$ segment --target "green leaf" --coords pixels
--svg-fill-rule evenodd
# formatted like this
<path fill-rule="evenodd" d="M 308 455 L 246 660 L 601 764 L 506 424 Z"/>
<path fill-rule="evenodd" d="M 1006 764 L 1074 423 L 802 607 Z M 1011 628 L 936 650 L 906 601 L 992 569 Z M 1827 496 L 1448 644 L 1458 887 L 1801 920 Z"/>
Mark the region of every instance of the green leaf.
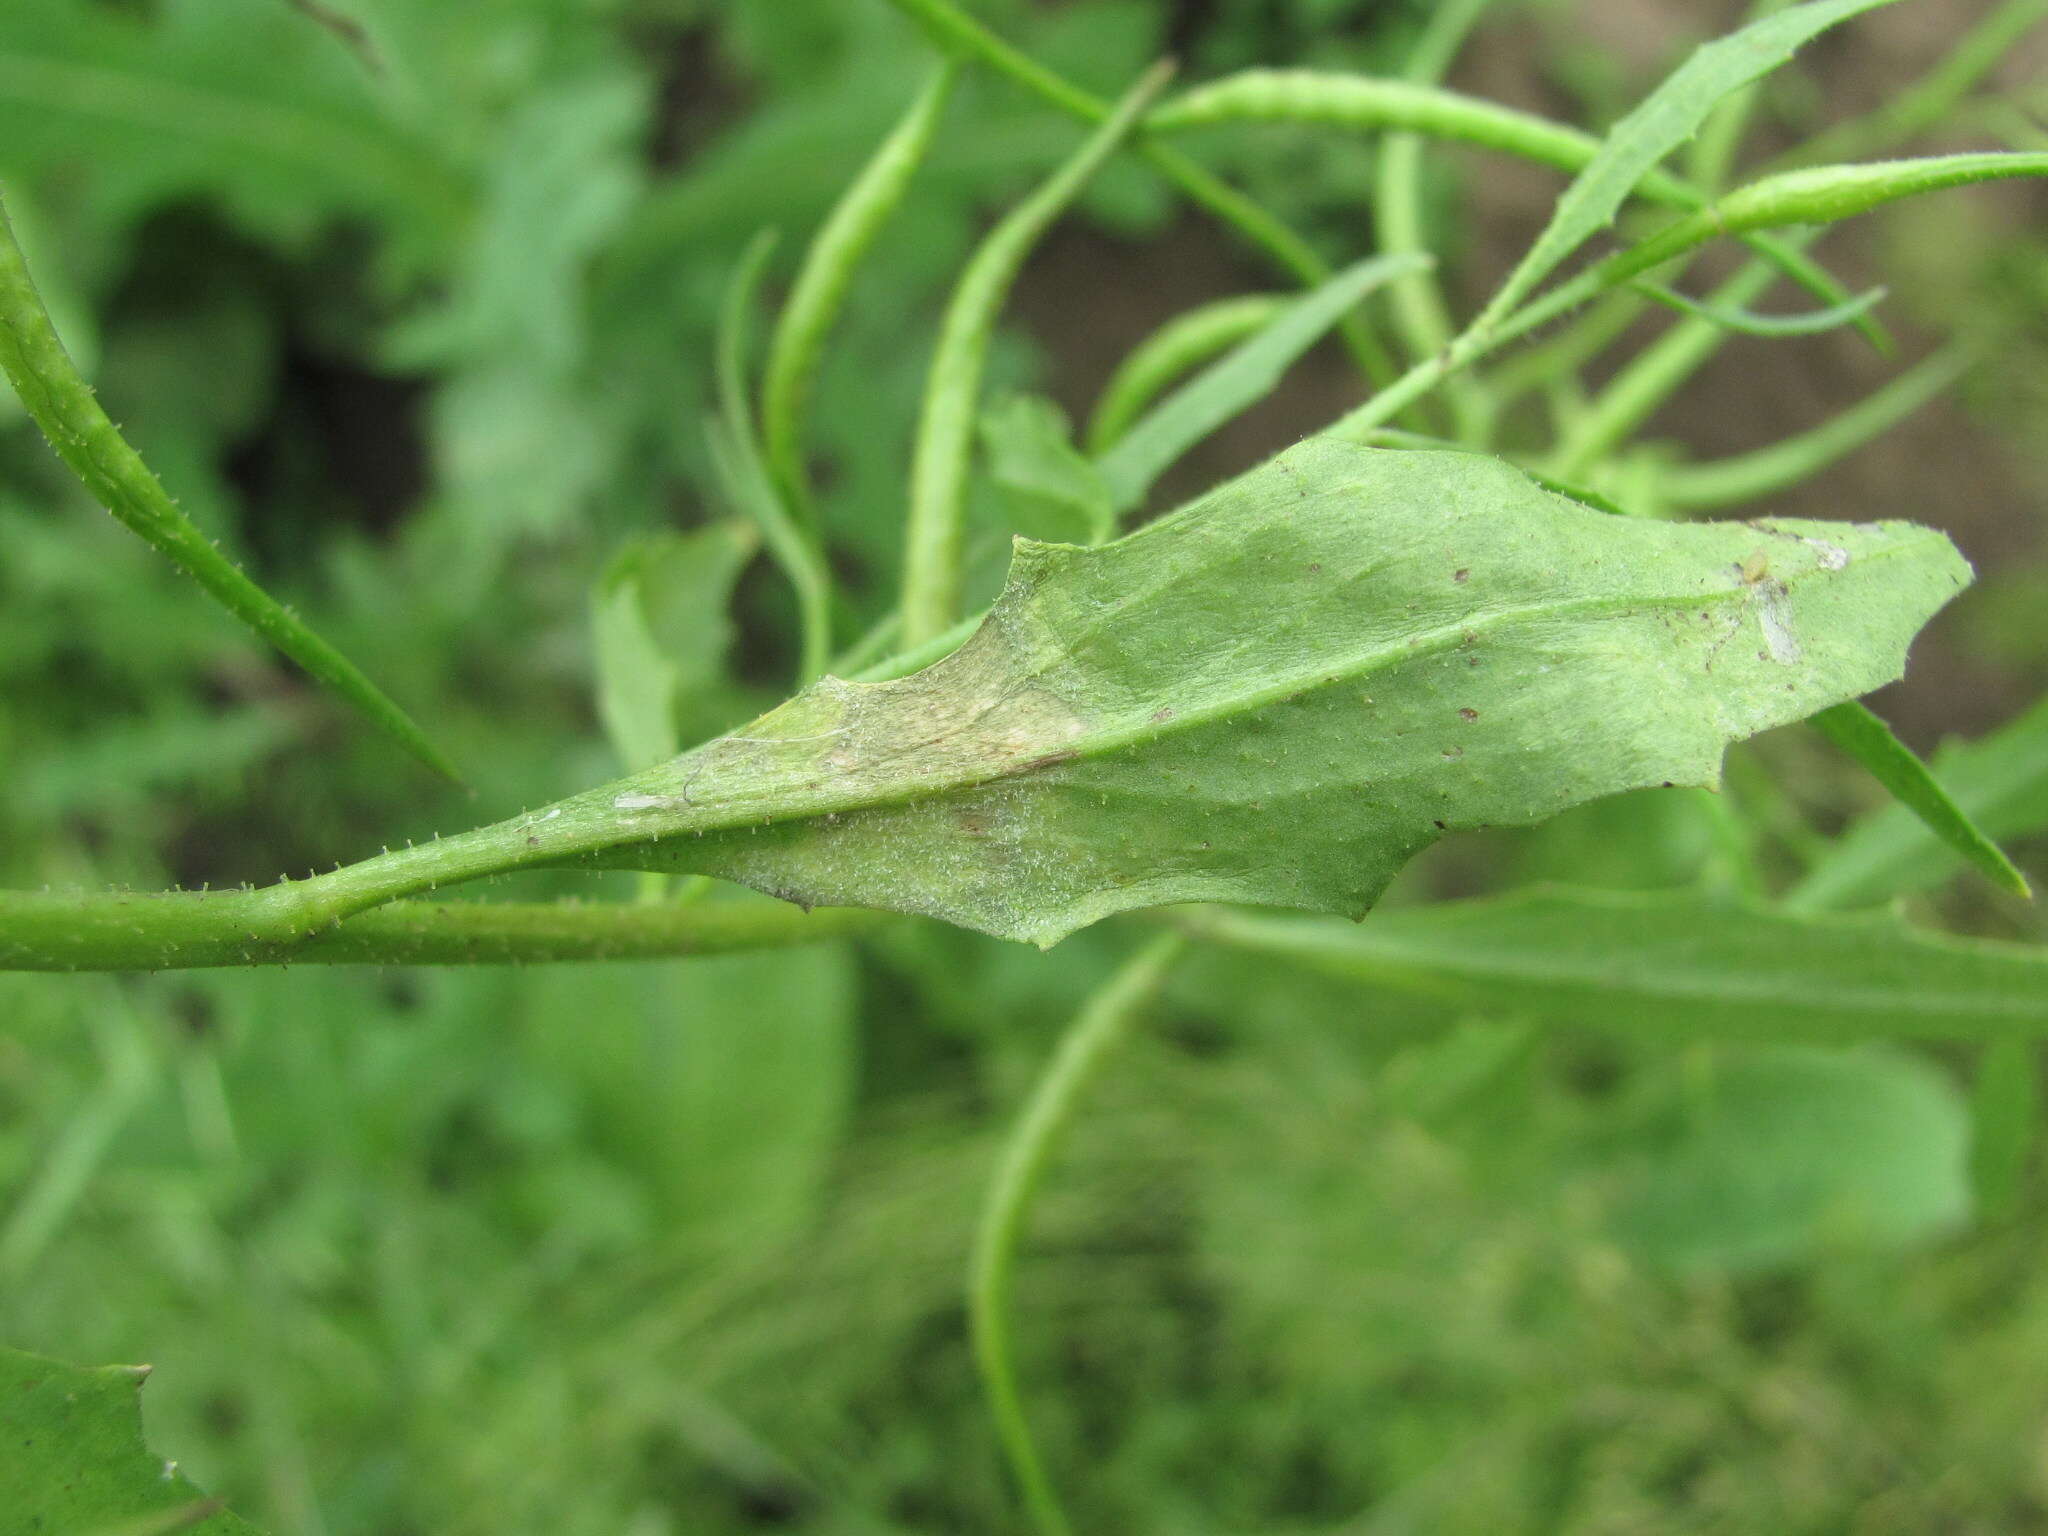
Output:
<path fill-rule="evenodd" d="M 1723 97 L 1785 63 L 1797 48 L 1824 29 L 1891 0 L 1812 0 L 1754 21 L 1738 31 L 1704 45 L 1610 131 L 1597 154 L 1561 196 L 1551 220 L 1486 309 L 1480 327 L 1508 312 L 1589 238 L 1612 223 L 1619 208 L 1642 179 L 1699 128 Z"/>
<path fill-rule="evenodd" d="M 2009 839 L 2029 835 L 2048 825 L 2048 700 L 2043 700 L 2018 718 L 1979 740 L 1935 756 L 1942 783 L 1959 808 L 1988 836 Z M 1787 900 L 1806 909 L 1873 904 L 1935 883 L 1953 873 L 1960 860 L 1906 807 L 1893 805 L 1870 816 L 1830 846 L 1825 856 L 1789 894 Z"/>
<path fill-rule="evenodd" d="M 1216 913 L 1200 920 L 1208 937 L 1334 974 L 1443 1001 L 1662 1041 L 1734 1038 L 1844 1043 L 1876 1038 L 2030 1039 L 2048 1035 L 2048 951 L 2034 946 L 1954 938 L 1915 929 L 1888 915 L 1805 915 L 1706 891 L 1642 894 L 1538 887 L 1512 896 L 1383 911 L 1361 925 Z"/>
<path fill-rule="evenodd" d="M 1277 318 L 1170 396 L 1121 434 L 1096 466 L 1120 512 L 1139 506 L 1157 477 L 1190 448 L 1275 389 L 1287 368 L 1372 290 L 1399 275 L 1423 270 L 1434 263 L 1425 253 L 1410 252 L 1372 258 L 1356 263 L 1287 307 Z"/>
<path fill-rule="evenodd" d="M 210 1502 L 174 1465 L 149 1452 L 142 1435 L 139 1393 L 149 1367 L 77 1367 L 10 1349 L 0 1349 L 0 1528 L 10 1532 L 76 1533 L 80 1536 L 186 1530 L 198 1536 L 254 1536 L 256 1528 L 228 1512 L 191 1517 Z"/>
<path fill-rule="evenodd" d="M 1089 545 L 1099 544 L 1114 536 L 1116 516 L 1112 497 L 1098 470 L 1073 444 L 1071 424 L 1056 403 L 1037 396 L 1010 395 L 983 412 L 980 429 L 989 477 L 1007 504 L 1012 527 L 1035 539 Z"/>
<path fill-rule="evenodd" d="M 1968 817 L 1924 764 L 1893 735 L 1886 723 L 1857 701 L 1849 701 L 1814 715 L 1812 722 L 1828 738 L 1863 765 L 1904 806 L 1946 844 L 1995 883 L 2020 897 L 2032 897 L 2028 882 L 2005 855 Z"/>
<path fill-rule="evenodd" d="M 437 845 L 437 872 L 554 860 L 720 874 L 795 900 L 930 913 L 989 933 L 1046 943 L 1115 911 L 1179 901 L 1220 899 L 1362 914 L 1404 861 L 1449 828 L 1534 822 L 1579 801 L 1651 784 L 1714 784 L 1725 744 L 1870 690 L 1898 675 L 1910 637 L 1969 577 L 1943 536 L 1906 524 L 1683 525 L 1616 519 L 1543 491 L 1506 464 L 1471 454 L 1385 451 L 1319 438 L 1112 545 L 1092 550 L 1020 542 L 1006 591 L 968 643 L 922 672 L 888 683 L 825 681 L 757 722 L 654 770 L 565 802 L 543 833 L 510 823 Z"/>
<path fill-rule="evenodd" d="M 655 534 L 633 540 L 617 553 L 596 585 L 591 598 L 598 681 L 598 710 L 610 738 L 630 772 L 672 757 L 705 714 L 707 701 L 723 678 L 723 662 L 733 634 L 728 608 L 734 583 L 758 544 L 751 526 L 731 520 L 684 534 Z"/>
<path fill-rule="evenodd" d="M 416 724 L 343 655 L 230 562 L 188 519 L 113 424 L 64 349 L 35 288 L 4 210 L 0 205 L 0 367 L 55 452 L 110 513 L 196 581 L 227 610 L 438 773 L 457 780 L 456 771 Z"/>
<path fill-rule="evenodd" d="M 1701 1119 L 1645 1171 L 1619 1221 L 1621 1234 L 1655 1259 L 1681 1269 L 1748 1269 L 1793 1262 L 1842 1247 L 1896 1247 L 1938 1236 L 1963 1224 L 1972 1205 L 1967 1174 L 1968 1118 L 1959 1094 L 1943 1075 L 1923 1061 L 1878 1047 L 1848 1052 L 1808 1048 L 1750 1049 L 1714 1061 L 1710 1100 Z"/>

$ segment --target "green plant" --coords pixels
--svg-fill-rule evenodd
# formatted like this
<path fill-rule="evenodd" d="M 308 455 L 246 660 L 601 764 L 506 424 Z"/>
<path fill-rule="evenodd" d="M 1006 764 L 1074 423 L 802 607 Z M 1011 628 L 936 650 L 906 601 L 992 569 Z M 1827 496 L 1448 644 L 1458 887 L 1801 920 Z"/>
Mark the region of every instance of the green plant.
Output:
<path fill-rule="evenodd" d="M 1905 808 L 1843 842 L 1938 843 L 2015 890 L 2025 883 L 1986 836 L 2034 831 L 2033 812 L 1991 818 L 1972 803 L 1964 764 L 1937 780 L 1851 700 L 1898 675 L 1908 640 L 1968 577 L 1950 544 L 1925 529 L 1777 520 L 1686 526 L 1666 513 L 1739 501 L 1810 472 L 1877 431 L 1951 366 L 1944 358 L 1836 424 L 1730 465 L 1640 464 L 1627 440 L 1724 337 L 1868 323 L 1868 310 L 1773 230 L 1828 223 L 1925 190 L 2048 172 L 2048 155 L 2019 151 L 1789 170 L 1723 193 L 1655 171 L 1687 138 L 1737 118 L 1742 89 L 1808 38 L 1878 0 L 1824 0 L 1779 11 L 1700 55 L 1601 140 L 1411 83 L 1244 77 L 1150 108 L 1155 75 L 1111 111 L 938 0 L 902 3 L 947 46 L 1099 125 L 1084 147 L 988 236 L 956 287 L 927 382 L 896 603 L 822 682 L 842 629 L 830 585 L 831 498 L 811 489 L 802 446 L 804 386 L 859 263 L 932 140 L 961 62 L 948 60 L 814 242 L 772 339 L 758 406 L 745 337 L 771 252 L 757 242 L 726 291 L 711 456 L 733 511 L 751 519 L 796 593 L 798 697 L 689 753 L 646 766 L 694 702 L 666 654 L 663 614 L 723 601 L 734 571 L 710 558 L 627 563 L 610 578 L 609 721 L 633 776 L 486 828 L 263 889 L 144 896 L 14 893 L 0 898 L 0 963 L 16 969 L 157 969 L 283 961 L 491 962 L 732 952 L 885 931 L 893 910 L 1044 943 L 1112 914 L 1182 902 L 1241 902 L 1363 915 L 1405 861 L 1446 830 L 1530 823 L 1620 790 L 1715 788 L 1728 742 L 1807 717 L 1872 770 Z M 1817 851 L 1791 903 L 1769 903 L 1756 826 L 1785 807 L 1767 782 L 1740 813 L 1701 799 L 1726 891 L 1667 901 L 1538 895 L 1408 911 L 1356 931 L 1202 910 L 1167 917 L 1196 939 L 1431 995 L 1564 999 L 1580 1017 L 1696 1041 L 1731 1036 L 1770 999 L 1773 1034 L 2000 1042 L 2040 1033 L 2040 951 L 1796 912 L 1823 904 L 1834 851 Z M 983 365 L 1007 287 L 1043 230 L 1124 142 L 1315 287 L 1301 300 L 1239 303 L 1159 338 L 1104 398 L 1082 452 L 1053 411 L 984 409 Z M 1283 227 L 1159 137 L 1253 117 L 1456 137 L 1578 172 L 1552 221 L 1498 294 L 1453 336 L 1420 247 L 1413 138 L 1380 171 L 1388 252 L 1334 275 Z M 1323 436 L 1171 515 L 1111 538 L 1182 451 L 1272 388 L 1280 367 L 1340 323 L 1369 378 L 1392 372 L 1357 301 L 1387 284 L 1409 365 Z M 32 414 L 110 507 L 192 549 L 137 460 L 95 476 L 119 441 L 52 336 L 10 238 L 3 362 Z M 996 1206 L 976 1288 L 979 1339 L 1021 1477 L 1046 1528 L 1063 1520 L 1024 1435 L 998 1318 L 1025 1196 L 1078 1087 L 1080 1046 L 1028 1122 Z M 537 868 L 724 876 L 800 903 L 879 908 L 814 914 L 649 883 L 637 904 L 415 903 L 439 887 Z M 1004 586 L 970 538 L 976 431 L 1019 527 L 1066 533 L 1065 545 L 1022 545 Z M 1577 409 L 1569 383 L 1643 304 L 1677 298 L 1686 318 Z M 1510 342 L 1570 322 L 1542 343 L 1556 431 L 1536 444 L 1515 412 Z M 1705 303 L 1669 288 L 1696 249 L 1722 234 L 1754 237 L 1752 265 Z M 1097 1052 L 1174 950 L 1164 942 L 1081 1012 L 1076 1039 Z M 1635 196 L 1682 211 L 1616 251 L 1551 281 Z M 1821 294 L 1826 307 L 1790 323 L 1742 307 L 1779 273 Z M 322 661 L 311 670 L 388 725 L 402 719 L 353 672 Z M 1878 900 L 1899 887 L 1869 860 L 1833 888 Z M 2038 753 L 1998 792 L 2000 807 L 2039 801 Z M 1415 74 L 1435 75 L 1467 14 L 1432 35 Z M 263 631 L 300 659 L 331 654 L 273 623 Z M 221 576 L 243 617 L 282 610 Z M 1885 958 L 1900 967 L 1883 988 L 1856 987 Z"/>

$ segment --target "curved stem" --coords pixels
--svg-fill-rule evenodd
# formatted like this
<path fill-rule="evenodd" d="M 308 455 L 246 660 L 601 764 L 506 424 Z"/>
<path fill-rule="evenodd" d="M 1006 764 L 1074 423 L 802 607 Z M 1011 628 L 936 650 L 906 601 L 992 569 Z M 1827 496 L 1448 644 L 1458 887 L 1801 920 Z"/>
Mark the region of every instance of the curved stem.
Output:
<path fill-rule="evenodd" d="M 1154 993 L 1187 941 L 1180 933 L 1159 934 L 1120 969 L 1085 1004 L 1066 1031 L 1007 1143 L 984 1206 L 969 1273 L 968 1308 L 974 1355 L 1004 1453 L 1040 1536 L 1068 1536 L 1072 1529 L 1037 1451 L 1019 1390 L 1010 1323 L 1016 1257 L 1033 1196 L 1060 1137 L 1073 1120 L 1081 1098 L 1113 1049 L 1124 1037 L 1141 1005 Z"/>
<path fill-rule="evenodd" d="M 1280 268 L 1309 288 L 1330 278 L 1331 268 L 1300 235 L 1249 197 L 1181 153 L 1142 134 L 1135 140 L 1135 152 L 1194 202 L 1264 252 Z M 1112 104 L 1069 82 L 1020 51 L 947 0 L 887 0 L 941 45 L 973 58 L 1071 116 L 1094 125 L 1108 121 Z M 1342 328 L 1345 341 L 1364 374 L 1378 386 L 1392 378 L 1393 366 L 1381 342 L 1359 316 L 1351 316 Z"/>
<path fill-rule="evenodd" d="M 1384 252 L 1424 252 L 1431 249 L 1424 230 L 1422 165 L 1427 139 L 1416 132 L 1389 133 L 1381 143 L 1375 177 L 1374 208 L 1379 244 Z M 1449 310 L 1436 271 L 1432 267 L 1396 279 L 1389 294 L 1397 332 L 1405 342 L 1410 362 L 1440 354 L 1453 334 Z M 1407 63 L 1405 79 L 1418 84 L 1435 84 L 1440 78 L 1491 0 L 1451 0 L 1437 10 Z M 1487 402 L 1465 374 L 1446 381 L 1445 398 L 1457 437 L 1478 444 L 1490 436 L 1491 424 Z"/>
<path fill-rule="evenodd" d="M 100 503 L 117 519 L 191 577 L 224 608 L 435 771 L 458 783 L 460 776 L 415 722 L 340 652 L 235 566 L 184 514 L 106 414 L 57 335 L 0 202 L 0 367 L 53 449 Z"/>

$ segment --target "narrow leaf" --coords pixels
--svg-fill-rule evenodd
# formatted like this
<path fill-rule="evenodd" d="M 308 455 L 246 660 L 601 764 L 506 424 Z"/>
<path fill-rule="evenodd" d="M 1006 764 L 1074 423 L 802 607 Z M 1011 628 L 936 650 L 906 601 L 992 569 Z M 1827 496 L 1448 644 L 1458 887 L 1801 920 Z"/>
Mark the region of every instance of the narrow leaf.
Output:
<path fill-rule="evenodd" d="M 1811 0 L 1757 20 L 1700 48 L 1608 133 L 1597 154 L 1562 195 L 1551 220 L 1491 302 L 1479 322 L 1482 327 L 1510 311 L 1562 262 L 1613 219 L 1626 198 L 1652 169 L 1696 132 L 1723 97 L 1784 64 L 1801 45 L 1829 27 L 1891 0 Z"/>
<path fill-rule="evenodd" d="M 1904 806 L 1893 805 L 1870 816 L 1837 842 L 1786 898 L 1804 908 L 1844 907 L 1882 902 L 1895 895 L 1929 886 L 1953 873 L 1960 858 Z M 1942 783 L 1961 809 L 1989 836 L 2009 839 L 2030 835 L 2048 826 L 2048 699 L 1983 739 L 1936 756 Z"/>
<path fill-rule="evenodd" d="M 1885 722 L 1860 703 L 1850 700 L 1814 715 L 1812 724 L 1868 770 L 1905 807 L 1937 837 L 1995 883 L 2018 896 L 2032 897 L 2028 882 L 2005 855 L 1968 817 L 1920 760 L 1895 737 Z"/>
<path fill-rule="evenodd" d="M 1724 306 L 1694 299 L 1666 285 L 1641 280 L 1633 286 L 1662 305 L 1702 319 L 1738 334 L 1767 338 L 1779 338 L 1819 334 L 1855 322 L 1888 294 L 1884 287 L 1875 287 L 1835 305 L 1801 314 L 1767 315 L 1736 306 Z"/>
<path fill-rule="evenodd" d="M 1505 897 L 1381 911 L 1362 924 L 1204 912 L 1198 926 L 1204 936 L 1331 974 L 1443 1001 L 1667 1042 L 1733 1038 L 1841 1043 L 1880 1038 L 1995 1040 L 2048 1037 L 2048 949 L 2018 944 L 1953 938 L 1913 928 L 1888 915 L 1804 915 L 1711 892 L 1621 893 L 1542 887 Z"/>
<path fill-rule="evenodd" d="M 1267 325 L 1283 310 L 1288 300 L 1280 295 L 1254 294 L 1219 300 L 1179 314 L 1131 350 L 1104 387 L 1090 420 L 1087 438 L 1088 452 L 1097 457 L 1103 455 L 1153 401 L 1174 381 Z"/>
<path fill-rule="evenodd" d="M 1117 508 L 1125 512 L 1141 503 L 1155 480 L 1187 450 L 1276 388 L 1288 367 L 1368 293 L 1394 277 L 1433 266 L 1432 258 L 1421 252 L 1405 252 L 1361 261 L 1290 305 L 1268 325 L 1174 393 L 1127 430 L 1096 463 Z"/>
<path fill-rule="evenodd" d="M 193 578 L 227 610 L 438 773 L 460 782 L 454 769 L 416 724 L 344 656 L 230 562 L 185 516 L 107 416 L 62 345 L 34 285 L 4 208 L 0 203 L 0 367 L 51 446 L 91 492 L 119 520 Z"/>
<path fill-rule="evenodd" d="M 719 874 L 804 903 L 843 903 L 928 913 L 995 934 L 1046 943 L 1113 912 L 1183 900 L 1230 900 L 1362 914 L 1405 859 L 1450 828 L 1535 822 L 1573 803 L 1643 785 L 1715 783 L 1725 744 L 1871 690 L 1898 675 L 1909 638 L 1969 577 L 1942 535 L 1905 524 L 1677 524 L 1611 517 L 1545 492 L 1502 462 L 1470 454 L 1382 451 L 1318 438 L 1125 539 L 1093 551 L 1020 542 L 1007 590 L 967 644 L 918 674 L 877 685 L 827 680 L 752 725 L 649 772 L 567 801 L 546 825 L 510 824 L 437 845 L 441 868 L 558 861 Z"/>

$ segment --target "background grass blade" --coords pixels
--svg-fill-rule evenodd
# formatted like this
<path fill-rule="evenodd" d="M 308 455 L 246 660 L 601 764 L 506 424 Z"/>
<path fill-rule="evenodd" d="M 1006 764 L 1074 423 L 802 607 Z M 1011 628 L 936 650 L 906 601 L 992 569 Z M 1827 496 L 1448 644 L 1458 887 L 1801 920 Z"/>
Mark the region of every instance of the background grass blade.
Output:
<path fill-rule="evenodd" d="M 1799 46 L 1832 25 L 1892 0 L 1813 0 L 1759 20 L 1700 49 L 1608 133 L 1600 151 L 1561 196 L 1553 217 L 1482 314 L 1479 329 L 1491 325 L 1517 306 L 1543 279 L 1598 231 L 1608 226 L 1627 197 L 1648 172 L 1694 134 L 1723 97 L 1785 63 Z"/>
<path fill-rule="evenodd" d="M 1962 858 L 2003 888 L 2021 897 L 2032 897 L 2028 882 L 1999 848 L 1971 820 L 1912 751 L 1899 742 L 1884 721 L 1859 702 L 1851 700 L 1813 715 L 1810 723 L 1864 766 L 1894 797 Z"/>
<path fill-rule="evenodd" d="M 1370 258 L 1353 266 L 1294 303 L 1266 327 L 1174 393 L 1122 435 L 1096 463 L 1120 512 L 1139 506 L 1155 480 L 1186 451 L 1274 389 L 1289 366 L 1370 291 L 1393 278 L 1428 268 L 1433 259 L 1417 251 Z"/>
<path fill-rule="evenodd" d="M 0 365 L 22 402 L 59 456 L 110 513 L 197 581 L 222 606 L 438 773 L 459 783 L 458 772 L 409 717 L 344 656 L 236 567 L 180 512 L 163 487 L 110 420 L 58 339 L 0 202 Z"/>

